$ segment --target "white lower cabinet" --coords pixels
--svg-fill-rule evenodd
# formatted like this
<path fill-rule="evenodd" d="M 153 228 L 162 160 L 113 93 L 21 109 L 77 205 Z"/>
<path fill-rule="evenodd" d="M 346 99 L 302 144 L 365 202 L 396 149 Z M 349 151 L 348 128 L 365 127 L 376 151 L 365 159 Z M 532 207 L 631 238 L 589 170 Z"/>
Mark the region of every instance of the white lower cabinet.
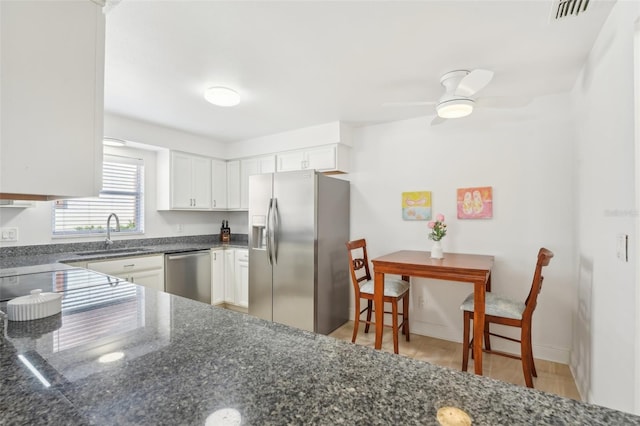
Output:
<path fill-rule="evenodd" d="M 224 275 L 225 289 L 225 303 L 229 304 L 236 305 L 235 288 L 234 266 L 235 264 L 235 250 L 231 249 L 227 249 L 224 253 L 225 277 Z"/>
<path fill-rule="evenodd" d="M 248 308 L 248 287 L 249 279 L 248 256 L 248 250 L 238 249 L 235 254 L 235 278 L 236 300 L 236 305 Z"/>
<path fill-rule="evenodd" d="M 212 253 L 212 299 L 211 303 L 214 305 L 224 304 L 248 308 L 248 250 L 244 249 L 233 249 L 213 248 Z"/>
<path fill-rule="evenodd" d="M 212 274 L 212 288 L 211 305 L 217 305 L 225 303 L 225 250 L 220 248 L 211 250 Z"/>
<path fill-rule="evenodd" d="M 164 291 L 164 272 L 163 268 L 161 269 L 156 269 L 143 271 L 131 272 L 128 275 L 127 281 L 150 288 L 161 291 Z"/>
<path fill-rule="evenodd" d="M 164 254 L 157 255 L 122 258 L 111 260 L 88 262 L 85 268 L 95 271 L 103 273 L 127 280 L 127 281 L 157 290 L 164 291 Z"/>

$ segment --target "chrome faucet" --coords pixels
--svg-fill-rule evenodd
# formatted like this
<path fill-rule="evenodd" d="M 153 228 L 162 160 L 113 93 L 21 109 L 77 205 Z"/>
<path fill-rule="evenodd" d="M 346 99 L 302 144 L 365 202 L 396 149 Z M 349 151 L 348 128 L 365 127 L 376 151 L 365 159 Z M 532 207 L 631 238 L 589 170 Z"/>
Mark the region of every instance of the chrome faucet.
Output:
<path fill-rule="evenodd" d="M 110 221 L 112 217 L 115 217 L 116 223 L 116 231 L 119 232 L 121 231 L 119 220 L 118 216 L 114 213 L 112 213 L 108 216 L 107 223 L 107 236 L 105 240 L 105 243 L 107 247 L 108 247 L 114 243 L 111 239 L 111 232 Z"/>

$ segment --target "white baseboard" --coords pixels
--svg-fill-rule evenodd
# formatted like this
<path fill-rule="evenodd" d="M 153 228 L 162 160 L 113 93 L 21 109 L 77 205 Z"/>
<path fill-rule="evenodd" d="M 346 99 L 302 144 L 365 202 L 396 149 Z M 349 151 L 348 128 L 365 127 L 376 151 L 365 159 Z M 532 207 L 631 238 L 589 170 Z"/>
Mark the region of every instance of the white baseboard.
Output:
<path fill-rule="evenodd" d="M 410 333 L 460 343 L 462 342 L 462 335 L 461 330 L 439 324 L 411 320 L 410 325 Z M 535 358 L 569 365 L 570 361 L 570 349 L 540 344 L 533 341 L 533 352 Z M 500 339 L 492 339 L 492 347 L 499 350 L 515 354 L 519 354 L 519 349 L 518 344 Z M 351 308 L 350 318 L 354 318 L 354 313 Z"/>
<path fill-rule="evenodd" d="M 437 338 L 460 343 L 462 342 L 462 336 L 460 331 L 443 325 L 414 321 L 410 322 L 410 329 L 411 333 Z M 569 348 L 562 348 L 546 345 L 537 344 L 533 342 L 533 348 L 534 357 L 540 359 L 565 364 L 569 364 L 570 356 L 570 352 Z M 500 339 L 491 339 L 492 348 L 514 354 L 520 354 L 518 344 Z"/>

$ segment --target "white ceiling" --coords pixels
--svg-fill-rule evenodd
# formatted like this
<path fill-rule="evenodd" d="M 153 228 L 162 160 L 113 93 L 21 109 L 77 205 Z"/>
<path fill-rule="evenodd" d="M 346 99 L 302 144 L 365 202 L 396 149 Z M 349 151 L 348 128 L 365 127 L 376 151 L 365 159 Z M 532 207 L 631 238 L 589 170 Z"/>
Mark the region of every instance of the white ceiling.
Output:
<path fill-rule="evenodd" d="M 493 81 L 479 95 L 531 97 L 570 91 L 593 43 L 612 6 L 613 2 L 592 0 L 586 12 L 556 20 L 551 18 L 552 0 L 452 1 L 288 1 L 284 2 L 156 1 L 122 0 L 107 12 L 105 88 L 106 111 L 203 135 L 222 142 L 236 141 L 339 120 L 359 125 L 435 114 L 433 106 L 388 107 L 384 102 L 437 100 L 444 91 L 438 80 L 447 70 L 485 68 L 496 72 Z M 239 91 L 244 101 L 238 106 L 226 109 L 208 104 L 202 96 L 205 88 L 224 84 Z"/>

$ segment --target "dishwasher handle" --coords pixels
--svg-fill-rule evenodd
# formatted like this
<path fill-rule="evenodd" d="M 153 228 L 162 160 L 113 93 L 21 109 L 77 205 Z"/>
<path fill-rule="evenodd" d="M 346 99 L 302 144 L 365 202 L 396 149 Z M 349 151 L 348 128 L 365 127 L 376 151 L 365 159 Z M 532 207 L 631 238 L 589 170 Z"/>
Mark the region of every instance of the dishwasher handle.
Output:
<path fill-rule="evenodd" d="M 186 254 L 174 254 L 176 255 L 171 254 L 167 254 L 166 257 L 169 260 L 177 260 L 189 257 L 198 256 L 202 256 L 209 255 L 210 252 L 207 250 L 205 251 L 189 252 Z"/>

